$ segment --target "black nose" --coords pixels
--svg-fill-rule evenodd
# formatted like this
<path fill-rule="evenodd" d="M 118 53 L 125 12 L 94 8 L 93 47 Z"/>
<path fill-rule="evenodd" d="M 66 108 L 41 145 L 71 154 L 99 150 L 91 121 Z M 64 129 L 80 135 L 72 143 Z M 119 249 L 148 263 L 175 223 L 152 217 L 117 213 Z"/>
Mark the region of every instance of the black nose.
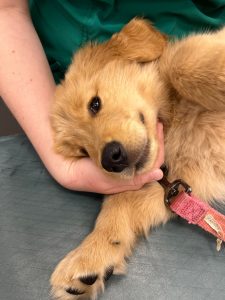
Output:
<path fill-rule="evenodd" d="M 104 148 L 102 154 L 102 161 L 101 161 L 103 168 L 110 172 L 122 172 L 127 166 L 128 168 L 128 159 L 127 154 L 124 148 L 119 142 L 113 141 L 114 142 L 107 143 Z"/>

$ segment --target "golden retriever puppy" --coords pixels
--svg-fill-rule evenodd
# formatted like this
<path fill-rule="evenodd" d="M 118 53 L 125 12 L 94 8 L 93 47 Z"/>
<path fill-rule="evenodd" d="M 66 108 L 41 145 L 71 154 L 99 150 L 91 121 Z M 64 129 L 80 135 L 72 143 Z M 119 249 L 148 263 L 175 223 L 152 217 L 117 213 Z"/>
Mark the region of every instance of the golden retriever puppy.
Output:
<path fill-rule="evenodd" d="M 52 116 L 52 125 L 54 130 L 56 151 L 67 157 L 77 159 L 88 155 L 101 168 L 111 176 L 126 177 L 132 176 L 136 173 L 151 170 L 157 157 L 158 147 L 156 129 L 159 118 L 164 124 L 165 144 L 165 161 L 170 170 L 169 175 L 170 181 L 181 177 L 192 186 L 193 193 L 208 202 L 214 199 L 221 200 L 225 198 L 225 46 L 225 30 L 214 33 L 192 35 L 182 40 L 167 44 L 165 37 L 154 29 L 146 20 L 134 19 L 124 27 L 120 33 L 113 35 L 109 41 L 101 44 L 89 44 L 76 53 L 73 62 L 66 75 L 65 79 L 57 89 Z M 92 233 L 88 235 L 79 247 L 68 254 L 57 266 L 51 278 L 52 292 L 55 297 L 64 300 L 95 298 L 104 287 L 104 283 L 111 275 L 125 272 L 125 258 L 130 255 L 138 235 L 142 234 L 147 235 L 150 228 L 166 222 L 173 216 L 164 203 L 164 191 L 158 181 L 144 186 L 140 191 L 131 191 L 109 196 L 105 200 L 103 206 Z"/>

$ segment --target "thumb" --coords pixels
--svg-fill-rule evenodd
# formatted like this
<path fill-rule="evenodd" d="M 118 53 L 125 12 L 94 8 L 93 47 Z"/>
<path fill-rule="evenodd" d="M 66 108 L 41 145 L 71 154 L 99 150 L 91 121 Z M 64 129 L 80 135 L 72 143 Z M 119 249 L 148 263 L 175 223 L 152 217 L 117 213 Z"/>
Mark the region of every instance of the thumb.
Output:
<path fill-rule="evenodd" d="M 139 175 L 133 178 L 133 183 L 134 187 L 140 188 L 141 187 L 147 183 L 154 181 L 158 181 L 158 180 L 162 179 L 163 175 L 163 174 L 162 170 L 158 169 L 156 169 L 150 172 Z"/>

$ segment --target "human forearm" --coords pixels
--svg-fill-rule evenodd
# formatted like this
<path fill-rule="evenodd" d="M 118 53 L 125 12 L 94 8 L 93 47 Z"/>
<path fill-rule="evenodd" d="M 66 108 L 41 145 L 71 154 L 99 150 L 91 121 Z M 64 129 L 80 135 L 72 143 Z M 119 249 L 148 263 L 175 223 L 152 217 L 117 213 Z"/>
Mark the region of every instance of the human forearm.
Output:
<path fill-rule="evenodd" d="M 26 133 L 36 149 L 44 163 L 48 166 L 50 162 L 49 156 L 53 155 L 51 129 L 49 122 L 49 112 L 55 88 L 55 84 L 45 55 L 38 37 L 33 27 L 28 11 L 25 7 L 19 9 L 12 7 L 0 8 L 0 38 L 1 42 L 0 53 L 0 93 L 6 103 Z"/>

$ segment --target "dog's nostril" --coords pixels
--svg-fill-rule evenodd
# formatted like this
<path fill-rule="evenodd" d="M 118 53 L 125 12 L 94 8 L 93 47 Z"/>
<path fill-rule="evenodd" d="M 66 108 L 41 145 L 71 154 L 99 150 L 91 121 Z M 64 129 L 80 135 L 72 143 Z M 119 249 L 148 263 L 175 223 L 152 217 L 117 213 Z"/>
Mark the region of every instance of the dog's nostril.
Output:
<path fill-rule="evenodd" d="M 117 161 L 120 160 L 122 154 L 120 148 L 119 148 L 117 152 L 112 155 L 112 159 L 113 161 Z"/>
<path fill-rule="evenodd" d="M 102 159 L 101 161 L 103 168 L 110 172 L 122 172 L 127 166 L 128 168 L 128 159 L 127 154 L 123 146 L 118 142 L 114 141 L 105 145 L 105 146 L 102 153 Z"/>

